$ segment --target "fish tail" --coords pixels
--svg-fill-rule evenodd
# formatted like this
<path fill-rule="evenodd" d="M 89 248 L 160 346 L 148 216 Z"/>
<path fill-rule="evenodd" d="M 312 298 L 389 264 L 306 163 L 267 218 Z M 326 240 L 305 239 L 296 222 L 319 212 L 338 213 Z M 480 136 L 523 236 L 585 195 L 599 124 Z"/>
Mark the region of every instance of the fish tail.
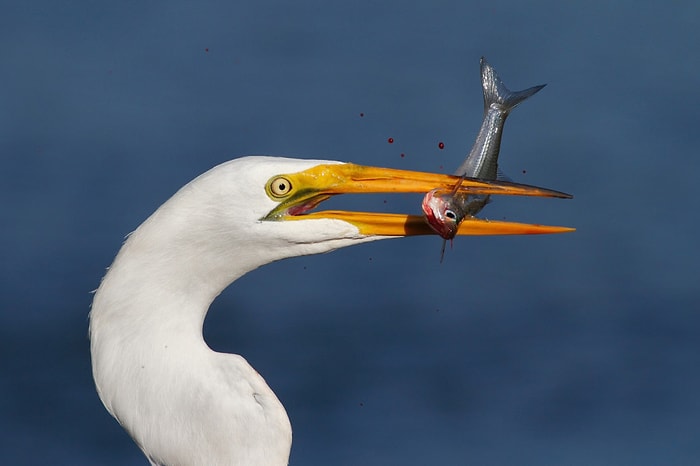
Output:
<path fill-rule="evenodd" d="M 525 100 L 542 89 L 546 84 L 536 86 L 520 91 L 510 91 L 505 85 L 498 75 L 495 69 L 487 62 L 485 57 L 481 57 L 480 63 L 484 102 L 484 107 L 486 111 L 492 104 L 497 104 L 501 106 L 503 111 L 508 112 Z"/>

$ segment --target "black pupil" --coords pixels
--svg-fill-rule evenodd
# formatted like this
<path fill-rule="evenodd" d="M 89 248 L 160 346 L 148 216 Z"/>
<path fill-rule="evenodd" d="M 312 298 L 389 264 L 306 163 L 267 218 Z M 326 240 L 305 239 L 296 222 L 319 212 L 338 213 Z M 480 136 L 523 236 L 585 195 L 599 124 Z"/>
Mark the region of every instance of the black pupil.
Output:
<path fill-rule="evenodd" d="M 286 184 L 284 183 L 280 183 L 278 186 L 279 191 L 285 191 L 286 189 Z"/>
<path fill-rule="evenodd" d="M 451 219 L 455 219 L 456 216 L 455 216 L 454 212 L 447 210 L 445 216 Z"/>

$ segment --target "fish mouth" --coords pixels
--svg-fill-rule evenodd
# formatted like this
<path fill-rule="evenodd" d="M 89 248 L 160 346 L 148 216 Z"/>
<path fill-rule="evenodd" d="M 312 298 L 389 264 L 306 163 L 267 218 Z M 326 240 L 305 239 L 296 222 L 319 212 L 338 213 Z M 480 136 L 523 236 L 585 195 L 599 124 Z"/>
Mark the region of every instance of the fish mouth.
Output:
<path fill-rule="evenodd" d="M 354 225 L 363 236 L 407 236 L 436 234 L 421 215 L 333 210 L 313 211 L 319 204 L 333 196 L 343 194 L 376 193 L 426 193 L 436 188 L 454 189 L 466 195 L 512 195 L 571 199 L 571 195 L 554 190 L 509 182 L 480 180 L 441 174 L 366 166 L 347 163 L 321 164 L 300 172 L 276 175 L 266 183 L 265 188 L 268 197 L 277 202 L 277 206 L 261 219 L 265 221 L 291 221 L 321 219 L 340 220 Z M 562 233 L 576 230 L 568 227 L 483 220 L 474 218 L 466 218 L 459 226 L 456 235 L 501 235 Z"/>

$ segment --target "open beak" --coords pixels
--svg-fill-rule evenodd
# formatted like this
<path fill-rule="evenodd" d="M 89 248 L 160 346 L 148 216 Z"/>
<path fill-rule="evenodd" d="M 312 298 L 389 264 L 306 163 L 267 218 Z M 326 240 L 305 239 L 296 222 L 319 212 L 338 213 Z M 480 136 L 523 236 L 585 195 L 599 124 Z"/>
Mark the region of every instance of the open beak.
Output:
<path fill-rule="evenodd" d="M 346 164 L 336 164 L 321 164 L 301 172 L 277 175 L 269 180 L 265 188 L 269 197 L 280 203 L 263 220 L 337 219 L 355 225 L 363 235 L 396 236 L 406 236 L 435 234 L 422 216 L 416 215 L 339 211 L 308 212 L 323 201 L 334 195 L 352 193 L 425 193 L 436 188 L 453 189 L 461 179 L 457 176 Z M 461 224 L 457 235 L 493 235 L 538 234 L 572 232 L 574 228 L 486 220 L 467 218 Z M 465 178 L 457 190 L 465 194 L 496 195 L 513 195 L 562 198 L 573 198 L 568 194 L 543 188 L 507 182 L 478 180 Z"/>

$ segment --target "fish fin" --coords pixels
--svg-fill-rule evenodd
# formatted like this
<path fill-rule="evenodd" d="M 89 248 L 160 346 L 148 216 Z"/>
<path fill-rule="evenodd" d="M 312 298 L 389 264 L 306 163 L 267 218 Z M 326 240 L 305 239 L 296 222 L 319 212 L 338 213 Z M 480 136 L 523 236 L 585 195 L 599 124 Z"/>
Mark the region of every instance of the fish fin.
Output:
<path fill-rule="evenodd" d="M 495 69 L 487 62 L 485 57 L 481 57 L 480 65 L 481 67 L 481 75 L 485 110 L 495 103 L 501 105 L 506 112 L 510 111 L 522 102 L 542 89 L 546 84 L 536 86 L 520 91 L 510 91 L 505 85 L 498 75 Z"/>
<path fill-rule="evenodd" d="M 496 180 L 499 181 L 504 181 L 513 183 L 514 181 L 513 179 L 506 174 L 499 168 L 497 168 L 497 173 Z"/>
<path fill-rule="evenodd" d="M 466 177 L 466 173 L 462 175 L 461 175 L 458 181 L 455 185 L 451 193 L 452 196 L 454 196 L 457 192 L 459 188 L 465 179 Z"/>

